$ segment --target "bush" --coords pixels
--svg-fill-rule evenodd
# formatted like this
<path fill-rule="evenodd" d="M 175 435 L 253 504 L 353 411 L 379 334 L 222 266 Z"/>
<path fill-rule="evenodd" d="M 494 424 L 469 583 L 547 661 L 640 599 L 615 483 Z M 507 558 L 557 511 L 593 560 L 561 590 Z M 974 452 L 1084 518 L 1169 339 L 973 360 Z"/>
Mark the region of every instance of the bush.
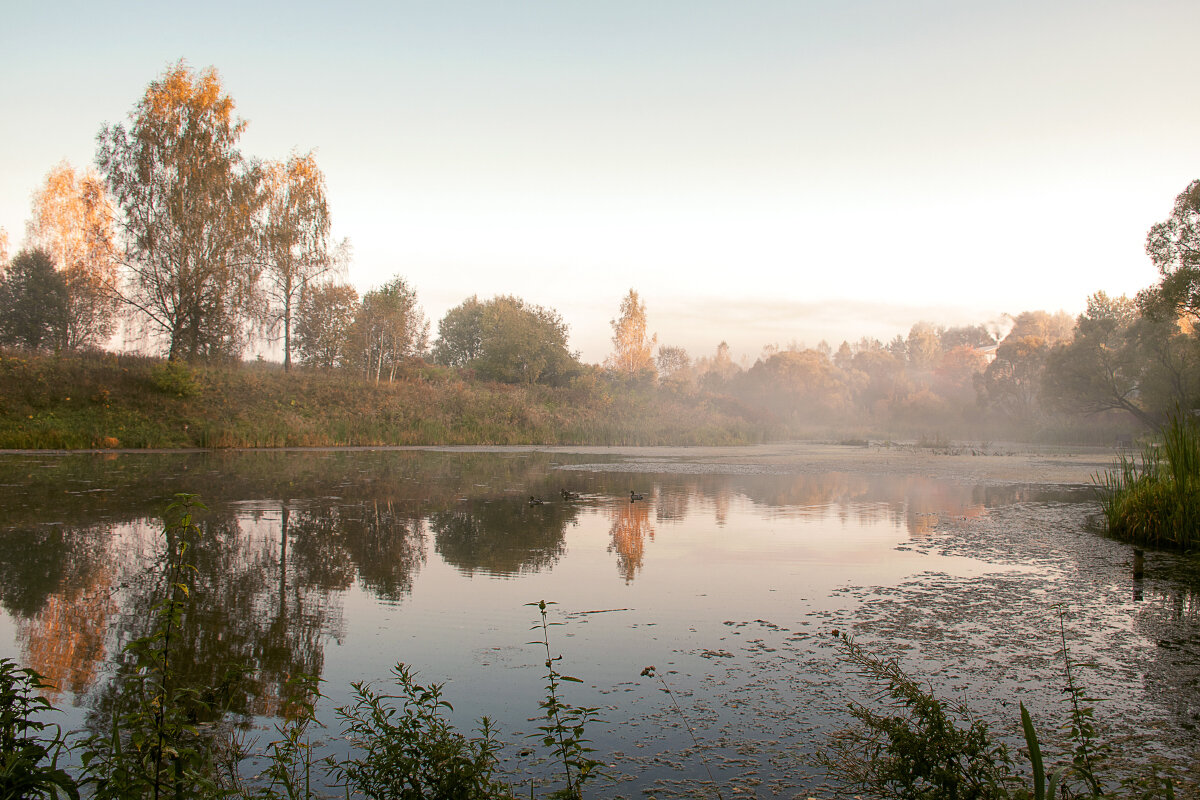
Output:
<path fill-rule="evenodd" d="M 344 732 L 355 750 L 355 757 L 338 764 L 335 771 L 354 789 L 372 798 L 403 800 L 482 800 L 510 796 L 505 786 L 492 778 L 498 764 L 497 747 L 490 721 L 485 717 L 480 720 L 480 737 L 469 739 L 455 730 L 442 716 L 442 710 L 452 708 L 441 696 L 441 684 L 422 686 L 416 682 L 410 668 L 400 662 L 393 670 L 400 695 L 379 694 L 368 684 L 359 681 L 352 684 L 355 703 L 337 710 L 344 723 Z M 390 704 L 391 700 L 401 700 L 400 708 Z"/>
<path fill-rule="evenodd" d="M 179 361 L 166 361 L 154 365 L 151 369 L 149 378 L 152 386 L 162 393 L 182 397 L 193 397 L 199 394 L 201 390 L 201 386 L 195 374 L 189 366 Z"/>

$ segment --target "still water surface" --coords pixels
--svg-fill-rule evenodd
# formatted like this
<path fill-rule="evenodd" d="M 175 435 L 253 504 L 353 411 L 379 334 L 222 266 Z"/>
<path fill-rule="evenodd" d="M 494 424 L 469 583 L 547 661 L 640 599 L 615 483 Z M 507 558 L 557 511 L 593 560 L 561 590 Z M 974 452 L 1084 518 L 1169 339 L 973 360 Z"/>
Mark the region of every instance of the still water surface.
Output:
<path fill-rule="evenodd" d="M 1200 708 L 1200 613 L 1195 573 L 1184 559 L 1150 553 L 1146 579 L 1133 583 L 1130 550 L 1086 529 L 1096 504 L 1087 485 L 1032 485 L 919 474 L 691 459 L 685 451 L 656 457 L 543 451 L 369 451 L 0 456 L 0 654 L 34 667 L 57 684 L 68 728 L 82 728 L 106 694 L 112 658 L 131 637 L 145 634 L 157 583 L 162 508 L 173 492 L 196 492 L 209 508 L 194 552 L 196 609 L 189 615 L 184 640 L 187 681 L 212 685 L 231 662 L 251 665 L 254 677 L 236 709 L 266 739 L 290 676 L 303 672 L 323 679 L 326 750 L 340 752 L 332 708 L 346 704 L 351 680 L 383 680 L 397 660 L 410 664 L 424 681 L 444 681 L 460 728 L 485 714 L 497 720 L 509 747 L 506 768 L 519 781 L 537 780 L 549 768 L 524 752 L 543 691 L 544 651 L 532 645 L 537 599 L 555 600 L 551 647 L 563 656 L 561 670 L 585 680 L 568 688 L 568 702 L 601 707 L 605 722 L 588 731 L 615 781 L 596 788 L 605 796 L 687 795 L 704 776 L 703 764 L 661 683 L 639 675 L 648 664 L 664 675 L 721 781 L 754 796 L 788 796 L 819 787 L 818 771 L 804 760 L 844 721 L 842 708 L 870 691 L 836 659 L 831 630 L 847 630 L 1014 734 L 1018 699 L 1052 726 L 1062 718 L 1059 607 L 1063 607 L 1073 656 L 1101 663 L 1088 686 L 1110 699 L 1098 712 L 1153 753 L 1194 764 Z"/>

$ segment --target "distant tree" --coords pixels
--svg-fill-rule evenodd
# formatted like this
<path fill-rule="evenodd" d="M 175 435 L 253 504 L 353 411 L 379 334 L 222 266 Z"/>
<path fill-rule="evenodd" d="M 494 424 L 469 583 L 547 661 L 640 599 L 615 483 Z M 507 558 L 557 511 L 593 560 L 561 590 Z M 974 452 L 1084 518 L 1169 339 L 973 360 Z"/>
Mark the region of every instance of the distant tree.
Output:
<path fill-rule="evenodd" d="M 2 227 L 0 227 L 0 275 L 3 275 L 7 267 L 9 259 L 9 237 L 7 231 Z"/>
<path fill-rule="evenodd" d="M 1200 321 L 1200 179 L 1190 183 L 1176 199 L 1171 215 L 1168 219 L 1153 226 L 1147 236 L 1146 250 L 1161 276 L 1159 284 L 1143 296 L 1143 307 L 1154 316 L 1169 316 L 1178 312 Z"/>
<path fill-rule="evenodd" d="M 653 355 L 653 349 L 657 342 L 657 335 L 647 335 L 646 309 L 635 290 L 631 289 L 621 301 L 619 318 L 609 321 L 614 333 L 612 339 L 614 349 L 605 364 L 613 373 L 626 380 L 655 377 L 656 371 Z"/>
<path fill-rule="evenodd" d="M 680 346 L 660 345 L 658 349 L 658 354 L 656 360 L 656 365 L 659 376 L 664 382 L 680 374 L 691 366 L 691 360 L 685 348 Z"/>
<path fill-rule="evenodd" d="M 709 389 L 721 388 L 742 371 L 740 366 L 732 360 L 730 347 L 726 341 L 721 341 L 717 347 L 714 357 L 698 359 L 696 365 L 702 384 Z"/>
<path fill-rule="evenodd" d="M 301 156 L 293 154 L 286 162 L 269 162 L 262 169 L 263 204 L 259 222 L 258 243 L 262 266 L 268 330 L 282 329 L 285 371 L 290 370 L 292 350 L 292 327 L 300 298 L 308 286 L 332 273 L 340 262 L 331 251 L 329 239 L 330 219 L 326 198 L 324 177 L 311 154 Z"/>
<path fill-rule="evenodd" d="M 143 97 L 130 116 L 129 128 L 119 125 L 104 128 L 99 135 L 97 163 L 120 210 L 126 276 L 118 296 L 138 312 L 149 331 L 166 338 L 169 359 L 237 354 L 245 344 L 246 322 L 252 314 L 258 277 L 253 222 L 259 201 L 258 172 L 245 162 L 237 146 L 245 123 L 233 117 L 234 102 L 224 94 L 216 71 L 210 68 L 196 74 L 181 60 L 148 86 Z"/>
<path fill-rule="evenodd" d="M 482 319 L 480 356 L 470 363 L 482 378 L 510 383 L 554 383 L 565 379 L 578 370 L 577 358 L 568 350 L 568 328 L 556 311 L 527 303 L 517 297 L 501 296 L 486 302 Z"/>
<path fill-rule="evenodd" d="M 987 362 L 983 353 L 975 346 L 968 344 L 960 344 L 942 354 L 933 372 L 932 388 L 940 397 L 944 398 L 956 408 L 963 409 L 974 405 L 977 396 L 976 385 L 977 380 L 986 370 Z"/>
<path fill-rule="evenodd" d="M 743 375 L 739 381 L 758 407 L 768 408 L 776 417 L 785 420 L 828 420 L 849 406 L 851 398 L 844 374 L 820 351 L 807 349 L 799 351 L 784 351 L 757 363 Z"/>
<path fill-rule="evenodd" d="M 1169 318 L 1156 317 L 1143 314 L 1134 324 L 1132 332 L 1138 352 L 1146 365 L 1141 377 L 1139 390 L 1145 406 L 1157 420 L 1163 420 L 1177 407 L 1195 409 L 1200 403 L 1200 349 L 1197 345 L 1196 321 L 1186 315 Z"/>
<path fill-rule="evenodd" d="M 486 305 L 479 302 L 476 296 L 472 296 L 459 305 L 449 310 L 438 324 L 438 337 L 432 350 L 435 363 L 456 367 L 465 367 L 483 355 L 483 329 Z"/>
<path fill-rule="evenodd" d="M 67 312 L 67 290 L 62 274 L 55 270 L 53 256 L 41 248 L 19 252 L 12 260 L 7 271 L 0 279 L 0 343 L 36 349 L 54 345 L 57 332 L 64 326 Z"/>
<path fill-rule="evenodd" d="M 1075 326 L 1075 319 L 1062 310 L 1052 314 L 1040 310 L 1022 312 L 1013 318 L 1014 325 L 1005 338 L 1015 340 L 1031 337 L 1041 339 L 1048 346 L 1071 340 Z"/>
<path fill-rule="evenodd" d="M 354 287 L 344 284 L 320 283 L 309 284 L 300 296 L 295 323 L 296 348 L 302 362 L 307 365 L 320 368 L 331 369 L 345 364 L 348 359 L 352 328 L 358 308 L 358 295 Z"/>
<path fill-rule="evenodd" d="M 1078 319 L 1076 335 L 1071 343 L 1061 343 L 1048 354 L 1042 391 L 1048 404 L 1061 410 L 1086 414 L 1115 408 L 1126 411 L 1148 426 L 1156 426 L 1176 404 L 1188 408 L 1200 389 L 1200 354 L 1186 324 L 1181 327 L 1175 319 L 1143 318 L 1135 301 L 1125 297 L 1111 298 L 1101 291 L 1089 297 L 1086 311 Z"/>
<path fill-rule="evenodd" d="M 964 346 L 980 348 L 996 345 L 996 340 L 984 325 L 971 325 L 943 329 L 940 336 L 940 343 L 943 352 L 948 352 L 956 348 Z"/>
<path fill-rule="evenodd" d="M 996 357 L 988 366 L 981 379 L 982 389 L 991 406 L 1016 422 L 1029 423 L 1038 417 L 1043 368 L 1051 347 L 1046 339 L 1037 335 L 1014 336 L 1011 332 L 997 348 Z"/>
<path fill-rule="evenodd" d="M 352 327 L 352 341 L 365 374 L 379 382 L 385 374 L 389 382 L 393 380 L 400 365 L 423 354 L 427 345 L 429 324 L 418 304 L 415 290 L 400 276 L 378 288 L 367 292 L 363 297 Z"/>
<path fill-rule="evenodd" d="M 44 185 L 33 195 L 32 212 L 27 228 L 27 241 L 51 255 L 65 285 L 66 301 L 63 323 L 56 328 L 56 349 L 74 350 L 82 346 L 98 344 L 111 336 L 116 325 L 117 301 L 115 291 L 117 277 L 113 225 L 113 209 L 101 178 L 91 170 L 78 176 L 72 166 L 64 161 L 47 173 Z"/>
<path fill-rule="evenodd" d="M 555 383 L 577 373 L 579 366 L 576 358 L 568 349 L 568 328 L 556 311 L 531 304 L 515 296 L 498 296 L 482 302 L 474 295 L 448 312 L 439 323 L 439 337 L 432 350 L 437 363 L 473 370 L 482 379 L 510 383 Z"/>
<path fill-rule="evenodd" d="M 852 366 L 853 352 L 851 347 L 848 342 L 844 340 L 839 347 L 832 359 L 834 363 L 839 369 L 846 370 Z"/>
<path fill-rule="evenodd" d="M 852 360 L 852 372 L 858 374 L 852 376 L 858 403 L 864 410 L 877 417 L 884 417 L 906 400 L 911 391 L 911 385 L 906 375 L 904 355 L 899 355 L 884 347 L 876 340 L 863 339 Z"/>
<path fill-rule="evenodd" d="M 928 322 L 920 321 L 913 325 L 905 343 L 905 352 L 909 362 L 915 369 L 924 370 L 932 368 L 942 354 L 941 335 L 943 330 Z"/>

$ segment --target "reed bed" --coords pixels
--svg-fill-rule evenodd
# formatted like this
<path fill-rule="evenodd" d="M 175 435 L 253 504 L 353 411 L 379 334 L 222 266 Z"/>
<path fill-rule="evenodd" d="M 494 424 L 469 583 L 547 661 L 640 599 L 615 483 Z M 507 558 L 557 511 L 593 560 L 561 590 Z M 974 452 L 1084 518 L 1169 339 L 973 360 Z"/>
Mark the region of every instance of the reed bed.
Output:
<path fill-rule="evenodd" d="M 1133 543 L 1166 548 L 1192 550 L 1200 543 L 1200 425 L 1195 418 L 1182 412 L 1175 412 L 1163 427 L 1154 441 L 1146 445 L 1138 455 L 1121 453 L 1115 467 L 1096 477 L 1105 522 L 1110 535 Z"/>

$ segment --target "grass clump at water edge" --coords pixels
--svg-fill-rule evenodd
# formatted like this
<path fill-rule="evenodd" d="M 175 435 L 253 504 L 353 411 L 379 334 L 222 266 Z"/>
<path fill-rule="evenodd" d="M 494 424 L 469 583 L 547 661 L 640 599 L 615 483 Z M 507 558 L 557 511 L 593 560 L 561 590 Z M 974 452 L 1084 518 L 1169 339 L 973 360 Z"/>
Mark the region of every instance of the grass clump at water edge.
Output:
<path fill-rule="evenodd" d="M 1193 549 L 1200 545 L 1200 421 L 1178 410 L 1161 429 L 1156 440 L 1143 448 L 1140 456 L 1121 454 L 1114 468 L 1095 478 L 1099 492 L 1104 521 L 1110 535 L 1133 543 L 1180 549 Z"/>

